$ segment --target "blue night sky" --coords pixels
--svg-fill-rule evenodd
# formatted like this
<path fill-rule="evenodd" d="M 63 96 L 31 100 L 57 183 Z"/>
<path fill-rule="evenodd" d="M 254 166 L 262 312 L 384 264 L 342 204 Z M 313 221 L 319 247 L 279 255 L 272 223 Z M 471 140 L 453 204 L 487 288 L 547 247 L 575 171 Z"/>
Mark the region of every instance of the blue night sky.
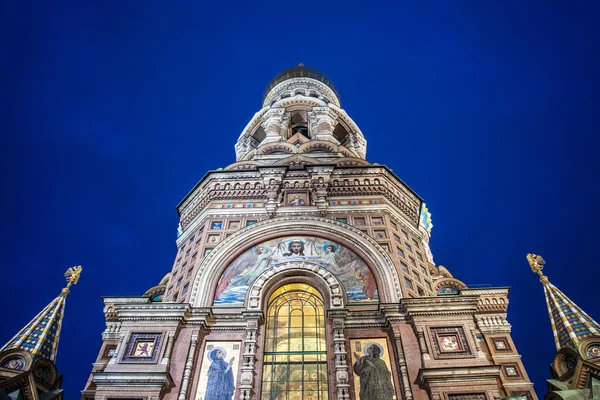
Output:
<path fill-rule="evenodd" d="M 598 321 L 600 314 L 597 298 L 596 261 L 591 252 L 597 248 L 600 194 L 596 153 L 599 144 L 600 42 L 598 1 L 418 2 L 326 2 L 320 3 L 204 2 L 112 1 L 62 3 L 3 2 L 0 11 L 2 42 L 1 150 L 2 208 L 2 329 L 0 340 L 3 344 L 61 291 L 65 269 L 80 263 L 84 268 L 80 282 L 69 295 L 57 359 L 68 399 L 78 399 L 99 349 L 104 328 L 101 295 L 140 295 L 170 271 L 176 252 L 177 204 L 207 171 L 234 163 L 234 141 L 260 106 L 264 87 L 278 72 L 301 62 L 325 72 L 339 88 L 342 105 L 361 128 L 368 141 L 368 161 L 386 164 L 425 200 L 433 216 L 432 248 L 435 260 L 466 283 L 511 286 L 509 314 L 514 339 L 539 396 L 543 396 L 555 350 L 542 287 L 525 260 L 527 251 L 544 255 L 550 280 Z"/>

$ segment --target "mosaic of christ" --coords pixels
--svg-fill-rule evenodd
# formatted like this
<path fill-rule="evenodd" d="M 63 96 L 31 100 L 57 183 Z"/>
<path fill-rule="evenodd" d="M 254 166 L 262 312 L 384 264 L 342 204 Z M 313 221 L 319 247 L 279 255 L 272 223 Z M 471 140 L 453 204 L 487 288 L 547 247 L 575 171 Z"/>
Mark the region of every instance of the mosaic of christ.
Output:
<path fill-rule="evenodd" d="M 275 265 L 291 261 L 303 260 L 313 262 L 320 265 L 335 275 L 344 285 L 349 301 L 378 301 L 378 296 L 375 279 L 366 264 L 353 252 L 347 248 L 329 240 L 313 237 L 287 237 L 267 241 L 248 250 L 235 259 L 224 272 L 218 284 L 215 296 L 215 305 L 227 305 L 243 303 L 247 290 L 262 273 Z"/>

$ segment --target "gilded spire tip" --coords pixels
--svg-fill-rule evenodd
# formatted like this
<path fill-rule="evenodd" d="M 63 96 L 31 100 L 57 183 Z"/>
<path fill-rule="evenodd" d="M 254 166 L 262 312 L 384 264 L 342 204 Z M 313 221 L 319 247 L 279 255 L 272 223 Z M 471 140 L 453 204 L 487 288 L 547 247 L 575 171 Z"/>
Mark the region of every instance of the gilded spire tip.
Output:
<path fill-rule="evenodd" d="M 527 259 L 530 265 L 532 272 L 537 273 L 540 277 L 540 281 L 545 284 L 548 283 L 548 279 L 542 272 L 545 264 L 545 260 L 539 255 L 534 254 L 532 253 L 527 254 Z"/>
<path fill-rule="evenodd" d="M 70 291 L 70 287 L 78 282 L 82 269 L 83 268 L 79 265 L 80 266 L 75 266 L 70 268 L 66 271 L 64 275 L 66 278 L 67 282 L 67 286 L 61 290 L 61 296 L 66 297 L 66 296 Z"/>
<path fill-rule="evenodd" d="M 305 65 L 301 62 L 297 65 L 299 66 L 303 66 Z"/>

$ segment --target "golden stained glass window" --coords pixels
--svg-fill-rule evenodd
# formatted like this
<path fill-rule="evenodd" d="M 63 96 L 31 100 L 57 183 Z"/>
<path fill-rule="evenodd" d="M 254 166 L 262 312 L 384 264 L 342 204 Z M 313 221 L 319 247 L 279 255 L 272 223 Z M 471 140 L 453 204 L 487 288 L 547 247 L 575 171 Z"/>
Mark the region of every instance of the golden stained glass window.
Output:
<path fill-rule="evenodd" d="M 326 348 L 324 305 L 323 299 L 319 292 L 308 284 L 287 284 L 276 290 L 269 299 L 267 312 L 261 400 L 294 400 L 299 399 L 328 400 Z"/>

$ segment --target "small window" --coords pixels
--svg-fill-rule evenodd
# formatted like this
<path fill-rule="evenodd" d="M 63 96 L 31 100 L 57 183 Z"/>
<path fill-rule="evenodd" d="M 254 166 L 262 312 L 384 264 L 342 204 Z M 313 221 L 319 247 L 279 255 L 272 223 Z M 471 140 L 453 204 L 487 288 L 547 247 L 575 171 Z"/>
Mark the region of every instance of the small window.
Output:
<path fill-rule="evenodd" d="M 177 282 L 177 286 L 175 287 L 180 287 L 182 282 L 182 278 L 180 278 Z"/>
<path fill-rule="evenodd" d="M 210 248 L 206 248 L 204 251 L 204 257 L 208 256 L 211 252 L 214 249 Z"/>
<path fill-rule="evenodd" d="M 171 296 L 172 292 L 172 289 L 169 289 L 167 295 L 167 297 Z"/>
<path fill-rule="evenodd" d="M 192 275 L 193 269 L 189 269 L 191 270 L 188 270 L 186 277 L 187 278 L 188 278 Z"/>
<path fill-rule="evenodd" d="M 408 233 L 406 231 L 402 230 L 402 233 L 406 240 L 410 239 L 409 238 Z"/>
<path fill-rule="evenodd" d="M 386 252 L 390 253 L 391 252 L 390 247 L 387 243 L 380 243 L 380 245 L 384 248 Z"/>
<path fill-rule="evenodd" d="M 178 260 L 177 258 L 176 265 L 177 266 L 179 266 L 181 262 L 181 258 L 179 258 Z"/>
<path fill-rule="evenodd" d="M 404 252 L 400 247 L 396 247 L 397 251 L 397 254 L 402 257 L 406 256 L 405 255 Z"/>
<path fill-rule="evenodd" d="M 424 290 L 420 287 L 417 286 L 417 291 L 420 296 L 424 296 L 425 294 Z M 184 289 L 185 291 L 185 288 Z"/>
<path fill-rule="evenodd" d="M 178 299 L 179 293 L 176 293 L 173 297 L 173 301 L 177 301 Z"/>
<path fill-rule="evenodd" d="M 413 289 L 413 284 L 411 280 L 407 278 L 405 278 L 405 281 L 406 287 L 410 288 L 408 289 Z"/>
<path fill-rule="evenodd" d="M 187 293 L 189 288 L 189 283 L 188 283 L 184 286 L 183 290 L 183 294 Z"/>
<path fill-rule="evenodd" d="M 420 261 L 423 261 L 423 256 L 420 254 L 422 253 L 416 252 L 415 253 L 417 257 Z"/>
<path fill-rule="evenodd" d="M 397 231 L 398 229 L 397 224 L 393 222 L 390 222 L 392 227 L 393 227 L 393 229 Z"/>
<path fill-rule="evenodd" d="M 192 249 L 186 251 L 186 257 L 190 255 L 191 251 L 191 250 Z"/>
<path fill-rule="evenodd" d="M 192 262 L 194 262 L 197 256 L 197 252 L 195 252 L 192 256 Z"/>
<path fill-rule="evenodd" d="M 419 241 L 417 239 L 413 238 L 412 237 L 412 242 L 413 240 L 414 245 L 418 247 L 419 245 Z"/>
<path fill-rule="evenodd" d="M 375 225 L 383 225 L 383 218 L 381 217 L 372 217 L 372 224 Z"/>
<path fill-rule="evenodd" d="M 386 230 L 374 230 L 374 237 L 377 239 L 387 239 L 387 234 Z"/>
<path fill-rule="evenodd" d="M 408 273 L 409 271 L 408 267 L 405 263 L 401 263 L 401 267 L 404 272 Z"/>
<path fill-rule="evenodd" d="M 195 239 L 195 236 L 193 236 L 189 239 L 189 243 L 193 243 Z"/>
<path fill-rule="evenodd" d="M 212 221 L 210 229 L 213 230 L 222 230 L 223 228 L 223 222 L 221 221 Z"/>
<path fill-rule="evenodd" d="M 354 220 L 354 225 L 358 226 L 362 226 L 366 225 L 366 222 L 364 217 L 355 217 Z"/>
<path fill-rule="evenodd" d="M 423 275 L 426 276 L 427 276 L 427 270 L 424 266 L 420 265 L 420 269 Z"/>
<path fill-rule="evenodd" d="M 425 284 L 428 290 L 431 291 L 432 291 L 432 287 L 430 283 L 429 282 L 425 282 Z"/>
<path fill-rule="evenodd" d="M 405 243 L 405 248 L 408 252 L 412 252 L 412 248 L 409 244 Z"/>
<path fill-rule="evenodd" d="M 394 240 L 399 243 L 401 243 L 400 237 L 396 234 L 394 232 L 393 236 Z"/>
<path fill-rule="evenodd" d="M 346 218 L 336 218 L 337 221 L 340 222 L 347 224 L 348 224 L 348 219 Z"/>
<path fill-rule="evenodd" d="M 416 266 L 416 263 L 414 258 L 410 257 L 409 256 L 409 260 L 411 264 Z"/>
<path fill-rule="evenodd" d="M 247 221 L 246 222 L 246 226 L 250 226 L 256 224 L 257 222 L 257 220 L 249 220 Z"/>

